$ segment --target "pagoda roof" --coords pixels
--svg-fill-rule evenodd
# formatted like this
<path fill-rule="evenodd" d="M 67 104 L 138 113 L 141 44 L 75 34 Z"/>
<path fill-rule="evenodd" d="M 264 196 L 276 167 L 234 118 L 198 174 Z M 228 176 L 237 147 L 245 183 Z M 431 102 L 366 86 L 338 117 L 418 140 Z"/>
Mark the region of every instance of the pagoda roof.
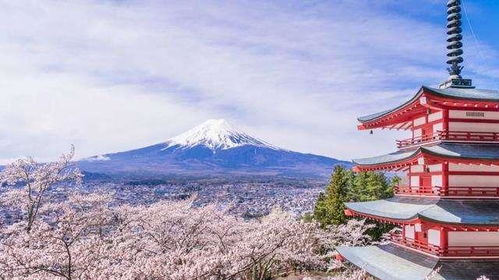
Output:
<path fill-rule="evenodd" d="M 413 221 L 419 219 L 441 223 L 448 224 L 473 225 L 480 226 L 499 225 L 499 216 L 497 212 L 499 208 L 499 200 L 486 200 L 446 199 L 396 196 L 390 199 L 364 202 L 360 202 L 346 203 L 346 207 L 359 215 L 364 215 L 385 220 L 393 220 L 401 222 Z"/>
<path fill-rule="evenodd" d="M 457 88 L 453 87 L 442 89 L 424 86 L 421 88 L 427 91 L 439 96 L 444 97 L 460 99 L 480 101 L 490 101 L 495 102 L 499 101 L 499 91 L 497 90 L 480 89 L 472 88 Z"/>
<path fill-rule="evenodd" d="M 493 144 L 477 144 L 455 143 L 440 143 L 432 146 L 422 146 L 406 150 L 401 150 L 396 152 L 374 157 L 358 159 L 353 160 L 354 163 L 359 166 L 370 166 L 383 165 L 387 165 L 387 169 L 389 164 L 405 162 L 417 159 L 420 155 L 425 154 L 430 156 L 449 159 L 472 160 L 482 160 L 495 161 L 499 160 L 499 145 Z"/>
<path fill-rule="evenodd" d="M 363 125 L 359 126 L 360 129 L 374 128 L 397 123 L 397 119 L 401 122 L 406 122 L 413 116 L 423 112 L 426 107 L 420 103 L 421 96 L 432 97 L 441 101 L 445 100 L 464 101 L 483 103 L 494 103 L 497 107 L 499 100 L 499 91 L 493 90 L 470 88 L 459 88 L 453 87 L 442 89 L 425 86 L 422 86 L 420 90 L 414 96 L 404 103 L 396 107 L 376 113 L 359 117 L 358 119 Z M 401 116 L 406 115 L 406 118 L 401 117 L 395 118 L 396 115 Z M 389 121 L 390 117 L 395 120 Z M 490 106 L 487 105 L 486 108 Z"/>
<path fill-rule="evenodd" d="M 478 260 L 474 259 L 462 260 L 439 260 L 438 258 L 424 254 L 390 243 L 385 245 L 361 247 L 340 247 L 336 249 L 342 256 L 358 267 L 363 269 L 370 274 L 382 280 L 423 280 L 435 270 L 439 268 L 439 272 L 431 279 L 440 280 L 465 280 L 476 279 L 484 274 L 490 279 L 499 279 L 499 260 Z"/>

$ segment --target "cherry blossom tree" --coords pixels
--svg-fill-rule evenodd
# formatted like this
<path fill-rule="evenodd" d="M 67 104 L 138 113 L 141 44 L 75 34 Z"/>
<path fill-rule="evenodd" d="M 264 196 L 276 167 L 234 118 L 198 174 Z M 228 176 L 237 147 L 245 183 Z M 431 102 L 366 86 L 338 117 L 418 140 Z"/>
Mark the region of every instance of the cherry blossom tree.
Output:
<path fill-rule="evenodd" d="M 76 183 L 77 184 L 81 183 L 82 175 L 79 170 L 71 165 L 71 160 L 74 155 L 74 148 L 72 145 L 70 153 L 61 155 L 59 161 L 41 164 L 37 162 L 32 158 L 20 159 L 8 165 L 0 174 L 0 185 L 9 185 L 15 187 L 4 193 L 0 199 L 0 203 L 9 206 L 14 207 L 20 210 L 26 223 L 25 228 L 28 232 L 32 229 L 33 225 L 45 203 L 49 198 L 49 189 L 66 184 Z"/>
<path fill-rule="evenodd" d="M 30 232 L 25 230 L 27 221 L 21 221 L 8 226 L 1 231 L 0 256 L 0 276 L 7 278 L 38 279 L 52 279 L 56 278 L 69 279 L 97 279 L 93 276 L 102 275 L 109 269 L 108 264 L 112 262 L 110 252 L 113 242 L 113 238 L 111 234 L 113 225 L 112 210 L 106 206 L 109 201 L 109 196 L 94 194 L 84 195 L 76 194 L 70 196 L 69 200 L 61 203 L 50 203 L 45 207 L 53 209 L 41 218 L 33 221 Z"/>
<path fill-rule="evenodd" d="M 174 202 L 164 201 L 150 205 L 130 206 L 112 206 L 112 196 L 100 194 L 72 194 L 67 201 L 46 204 L 47 212 L 34 222 L 30 231 L 25 230 L 26 221 L 20 221 L 2 228 L 0 232 L 0 276 L 5 278 L 40 279 L 198 279 L 233 279 L 250 280 L 269 279 L 292 272 L 307 270 L 326 270 L 329 261 L 326 252 L 336 246 L 331 241 L 339 238 L 338 234 L 349 234 L 346 229 L 323 230 L 315 223 L 305 223 L 278 209 L 260 220 L 246 220 L 230 215 L 214 206 L 194 207 L 191 200 Z M 354 229 L 349 244 L 360 241 Z M 357 229 L 359 223 L 351 227 Z"/>
<path fill-rule="evenodd" d="M 69 163 L 74 153 L 74 149 L 55 163 L 39 164 L 31 159 L 17 161 L 6 168 L 1 174 L 2 182 L 8 183 L 8 191 L 2 197 L 4 204 L 21 213 L 22 218 L 0 225 L 0 279 L 155 279 L 178 280 L 188 279 L 211 280 L 265 280 L 296 272 L 311 270 L 328 270 L 335 247 L 341 245 L 363 245 L 371 240 L 365 233 L 370 227 L 362 221 L 353 220 L 344 225 L 321 228 L 316 222 L 304 222 L 277 208 L 263 218 L 246 220 L 214 205 L 199 207 L 194 206 L 195 197 L 181 201 L 162 201 L 147 205 L 119 205 L 111 193 L 83 193 L 65 187 L 65 199 L 57 199 L 51 195 L 55 187 L 81 182 L 82 174 Z"/>
<path fill-rule="evenodd" d="M 324 232 L 315 224 L 306 224 L 277 209 L 264 219 L 246 221 L 240 218 L 229 215 L 213 206 L 194 208 L 191 200 L 180 202 L 162 202 L 149 206 L 136 207 L 127 209 L 130 221 L 121 239 L 126 241 L 121 244 L 126 247 L 119 250 L 131 252 L 132 259 L 126 259 L 125 266 L 129 266 L 138 260 L 145 262 L 129 272 L 132 278 L 151 276 L 163 279 L 210 279 L 214 277 L 218 279 L 265 279 L 274 273 L 304 268 L 324 268 L 326 263 L 319 252 L 325 245 Z"/>

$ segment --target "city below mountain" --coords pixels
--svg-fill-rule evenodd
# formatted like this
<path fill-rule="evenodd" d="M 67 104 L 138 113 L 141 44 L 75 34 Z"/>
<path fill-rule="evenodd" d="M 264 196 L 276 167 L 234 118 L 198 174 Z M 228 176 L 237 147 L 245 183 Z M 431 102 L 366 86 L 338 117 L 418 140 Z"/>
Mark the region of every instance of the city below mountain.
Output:
<path fill-rule="evenodd" d="M 320 178 L 329 176 L 334 166 L 339 164 L 350 167 L 352 163 L 323 156 L 290 151 L 272 145 L 251 136 L 234 128 L 224 120 L 209 120 L 198 126 L 165 142 L 138 149 L 122 152 L 94 156 L 78 162 L 79 167 L 86 173 L 88 178 L 113 177 L 161 179 L 175 177 L 233 177 L 266 176 Z"/>

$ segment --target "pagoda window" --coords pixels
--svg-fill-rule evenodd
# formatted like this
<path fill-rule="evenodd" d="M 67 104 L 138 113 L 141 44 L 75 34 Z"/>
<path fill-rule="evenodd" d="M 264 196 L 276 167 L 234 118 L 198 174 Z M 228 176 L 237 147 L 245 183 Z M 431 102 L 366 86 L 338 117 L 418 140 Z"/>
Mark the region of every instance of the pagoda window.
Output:
<path fill-rule="evenodd" d="M 420 177 L 418 176 L 411 176 L 411 187 L 419 187 L 420 185 Z"/>
<path fill-rule="evenodd" d="M 422 136 L 422 131 L 419 127 L 418 129 L 415 129 L 414 132 L 414 138 L 417 138 Z"/>
<path fill-rule="evenodd" d="M 424 172 L 424 166 L 422 165 L 412 165 L 411 168 L 411 172 L 416 173 L 420 172 Z"/>
<path fill-rule="evenodd" d="M 442 164 L 435 164 L 431 165 L 427 165 L 427 166 L 429 170 L 429 172 L 441 172 L 442 170 Z"/>
<path fill-rule="evenodd" d="M 415 239 L 415 227 L 411 225 L 406 225 L 404 228 L 404 237 L 410 239 Z"/>
<path fill-rule="evenodd" d="M 418 118 L 413 121 L 413 126 L 415 127 L 420 126 L 426 124 L 426 116 L 425 116 Z"/>
<path fill-rule="evenodd" d="M 428 117 L 428 121 L 431 122 L 432 122 L 443 119 L 443 112 L 441 111 L 438 112 L 429 114 Z"/>
<path fill-rule="evenodd" d="M 441 234 L 440 230 L 433 229 L 429 229 L 428 232 L 428 243 L 432 245 L 440 247 L 441 243 L 440 244 L 441 238 Z"/>
<path fill-rule="evenodd" d="M 433 131 L 436 132 L 442 131 L 444 130 L 443 126 L 444 127 L 442 122 L 438 122 L 440 123 L 435 123 L 433 126 Z"/>
<path fill-rule="evenodd" d="M 421 223 L 418 223 L 414 224 L 415 231 L 417 232 L 421 232 L 422 230 L 422 225 Z"/>
<path fill-rule="evenodd" d="M 431 185 L 434 187 L 438 187 L 436 186 L 441 187 L 442 185 L 442 175 L 432 175 L 431 178 Z"/>

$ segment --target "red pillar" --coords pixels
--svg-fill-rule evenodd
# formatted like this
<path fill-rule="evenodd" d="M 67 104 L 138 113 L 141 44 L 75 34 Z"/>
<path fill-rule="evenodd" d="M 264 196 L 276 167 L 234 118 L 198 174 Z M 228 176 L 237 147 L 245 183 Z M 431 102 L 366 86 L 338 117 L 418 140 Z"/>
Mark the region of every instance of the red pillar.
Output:
<path fill-rule="evenodd" d="M 439 254 L 445 254 L 446 250 L 447 252 L 448 244 L 448 229 L 441 227 L 440 230 L 440 243 L 441 253 Z"/>
<path fill-rule="evenodd" d="M 449 183 L 449 163 L 447 162 L 443 162 L 442 165 L 442 182 L 441 195 L 445 195 L 444 196 L 448 195 Z"/>
<path fill-rule="evenodd" d="M 443 112 L 443 130 L 447 132 L 448 132 L 449 128 L 449 111 L 448 109 L 444 109 Z"/>

